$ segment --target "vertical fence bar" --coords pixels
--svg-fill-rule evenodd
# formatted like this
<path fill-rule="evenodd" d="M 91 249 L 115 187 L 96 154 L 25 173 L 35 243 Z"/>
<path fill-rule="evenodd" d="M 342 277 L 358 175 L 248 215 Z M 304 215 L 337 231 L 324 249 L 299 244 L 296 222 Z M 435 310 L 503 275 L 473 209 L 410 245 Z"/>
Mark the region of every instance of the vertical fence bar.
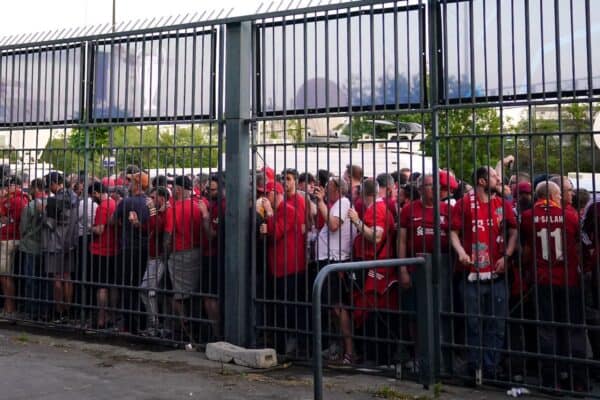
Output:
<path fill-rule="evenodd" d="M 432 257 L 428 254 L 418 254 L 418 257 L 423 257 L 426 264 L 418 266 L 416 274 L 416 284 L 419 289 L 417 297 L 418 304 L 417 309 L 418 314 L 417 323 L 418 334 L 417 359 L 419 362 L 419 380 L 426 390 L 435 382 L 436 375 L 435 364 L 436 357 L 435 353 L 439 353 L 435 348 L 434 344 L 437 333 L 434 320 L 439 315 L 434 316 L 432 268 Z"/>
<path fill-rule="evenodd" d="M 431 149 L 433 186 L 435 189 L 433 192 L 434 221 L 440 221 L 440 200 L 438 164 L 439 162 L 439 152 L 438 111 L 436 107 L 439 101 L 439 85 L 444 82 L 443 73 L 438 56 L 438 48 L 442 31 L 441 20 L 438 15 L 439 6 L 437 2 L 428 1 L 427 6 L 428 6 L 429 48 L 429 101 L 431 116 Z M 436 229 L 434 233 L 434 250 L 432 256 L 427 257 L 430 263 L 432 263 L 434 271 L 433 276 L 435 280 L 434 284 L 435 294 L 434 313 L 435 319 L 433 322 L 437 327 L 436 332 L 439 332 L 440 318 L 441 318 L 439 305 L 440 289 L 439 284 L 440 268 L 449 268 L 449 266 L 440 266 L 441 254 L 441 243 L 440 230 Z M 441 348 L 442 344 L 438 333 L 434 339 L 437 349 L 434 353 L 435 360 L 433 364 L 430 364 L 433 369 L 430 373 L 439 376 L 440 366 Z M 420 339 L 424 339 L 421 335 L 421 327 L 419 324 L 419 333 Z M 432 280 L 430 278 L 426 283 L 431 284 Z M 427 338 L 428 342 L 433 339 Z M 427 107 L 427 102 L 423 104 Z"/>
<path fill-rule="evenodd" d="M 235 344 L 244 345 L 248 338 L 247 325 L 245 321 L 249 305 L 249 293 L 248 280 L 249 266 L 247 228 L 249 220 L 248 199 L 249 175 L 249 146 L 252 82 L 251 70 L 253 61 L 252 56 L 252 26 L 250 21 L 230 23 L 226 25 L 226 59 L 225 80 L 226 84 L 225 119 L 227 133 L 226 162 L 228 177 L 226 181 L 226 191 L 228 198 L 225 223 L 225 230 L 224 313 L 227 317 L 224 321 L 224 334 L 226 340 Z"/>

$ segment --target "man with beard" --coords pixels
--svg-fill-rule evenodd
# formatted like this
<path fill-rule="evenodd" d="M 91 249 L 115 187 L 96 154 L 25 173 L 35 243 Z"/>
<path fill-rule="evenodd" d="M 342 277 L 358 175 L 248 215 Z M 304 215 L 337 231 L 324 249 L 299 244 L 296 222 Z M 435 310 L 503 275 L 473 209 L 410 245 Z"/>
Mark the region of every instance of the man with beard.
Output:
<path fill-rule="evenodd" d="M 516 220 L 511 204 L 496 193 L 499 181 L 498 175 L 493 168 L 485 166 L 477 169 L 474 174 L 475 188 L 456 203 L 452 216 L 450 237 L 452 245 L 457 254 L 459 263 L 457 268 L 465 274 L 461 286 L 467 321 L 467 335 L 469 372 L 475 378 L 475 374 L 482 370 L 484 378 L 495 378 L 499 371 L 500 351 L 504 346 L 506 319 L 508 310 L 505 274 L 508 260 L 516 250 L 517 230 Z M 504 234 L 505 229 L 509 233 L 506 246 Z M 492 317 L 481 321 L 479 316 Z"/>

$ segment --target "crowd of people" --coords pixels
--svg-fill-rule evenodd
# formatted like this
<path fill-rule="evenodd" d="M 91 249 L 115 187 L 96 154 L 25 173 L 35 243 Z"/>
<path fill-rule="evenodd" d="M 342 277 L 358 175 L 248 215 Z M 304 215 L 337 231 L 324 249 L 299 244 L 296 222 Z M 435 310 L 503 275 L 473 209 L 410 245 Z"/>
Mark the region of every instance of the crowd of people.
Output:
<path fill-rule="evenodd" d="M 151 180 L 148 174 L 135 166 L 130 166 L 119 177 L 103 178 L 74 175 L 64 177 L 61 173 L 52 172 L 23 186 L 20 177 L 3 170 L 0 186 L 0 276 L 3 304 L 2 313 L 5 318 L 39 320 L 58 324 L 71 323 L 82 315 L 80 305 L 86 304 L 87 327 L 99 330 L 121 331 L 152 336 L 166 336 L 161 316 L 168 314 L 179 320 L 179 327 L 190 335 L 187 325 L 192 316 L 210 321 L 213 336 L 219 337 L 218 276 L 218 226 L 224 204 L 219 177 L 159 176 Z M 191 300 L 193 294 L 200 303 L 200 307 Z M 163 301 L 166 296 L 170 300 L 166 306 Z M 201 313 L 190 308 L 202 308 Z"/>
<path fill-rule="evenodd" d="M 599 309 L 598 236 L 600 229 L 600 205 L 581 189 L 574 198 L 574 185 L 567 177 L 551 174 L 532 176 L 523 172 L 504 177 L 512 160 L 509 156 L 495 167 L 478 166 L 469 182 L 458 180 L 450 170 L 422 174 L 407 168 L 366 178 L 360 166 L 348 165 L 342 177 L 320 169 L 316 175 L 289 168 L 278 174 L 269 167 L 253 172 L 253 194 L 249 211 L 255 220 L 248 229 L 254 256 L 256 319 L 252 325 L 264 333 L 257 343 L 275 346 L 281 354 L 306 346 L 310 330 L 310 292 L 315 274 L 329 263 L 414 257 L 421 253 L 436 253 L 439 286 L 435 294 L 441 313 L 440 330 L 442 370 L 452 372 L 457 358 L 466 358 L 466 377 L 480 372 L 488 379 L 527 374 L 532 354 L 544 354 L 537 365 L 545 388 L 588 391 L 590 370 L 582 363 L 564 361 L 583 360 L 591 353 L 600 359 L 600 343 L 588 327 L 586 309 Z M 0 276 L 4 317 L 38 319 L 62 323 L 74 317 L 73 306 L 85 301 L 87 322 L 95 329 L 109 329 L 159 337 L 176 328 L 189 335 L 190 321 L 207 321 L 213 338 L 219 338 L 222 315 L 219 300 L 223 278 L 224 223 L 225 207 L 224 175 L 157 177 L 151 180 L 147 172 L 130 165 L 119 177 L 108 178 L 50 173 L 23 186 L 19 177 L 3 170 L 0 186 Z M 416 265 L 394 269 L 374 268 L 362 274 L 338 273 L 330 277 L 324 292 L 329 350 L 325 353 L 331 362 L 352 365 L 373 357 L 387 362 L 396 357 L 413 360 L 419 345 L 416 330 L 418 315 Z M 387 344 L 379 349 L 369 345 L 371 336 Z M 434 180 L 439 181 L 439 203 L 436 208 Z"/>

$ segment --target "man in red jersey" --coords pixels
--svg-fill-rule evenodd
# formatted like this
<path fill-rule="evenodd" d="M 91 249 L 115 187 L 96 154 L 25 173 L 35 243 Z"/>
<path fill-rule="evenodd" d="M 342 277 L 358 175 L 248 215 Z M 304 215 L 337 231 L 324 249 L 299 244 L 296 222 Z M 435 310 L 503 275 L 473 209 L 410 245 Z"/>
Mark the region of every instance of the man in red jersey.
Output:
<path fill-rule="evenodd" d="M 296 329 L 296 321 L 301 322 L 303 318 L 296 318 L 297 308 L 293 303 L 299 301 L 299 292 L 304 289 L 305 254 L 304 247 L 298 245 L 303 239 L 302 227 L 304 214 L 298 213 L 290 202 L 284 200 L 284 189 L 280 183 L 269 181 L 265 188 L 266 198 L 260 199 L 265 210 L 265 222 L 260 227 L 260 233 L 267 236 L 267 264 L 272 279 L 267 279 L 267 292 L 270 299 L 291 302 L 287 305 L 275 304 L 275 313 L 270 313 L 275 319 L 280 328 Z M 277 335 L 277 350 L 288 349 L 295 338 Z"/>
<path fill-rule="evenodd" d="M 388 239 L 388 235 L 393 226 L 394 222 L 391 214 L 383 198 L 378 197 L 379 188 L 377 182 L 372 179 L 368 179 L 363 182 L 362 189 L 362 195 L 364 200 L 365 212 L 362 221 L 354 208 L 350 208 L 348 215 L 360 234 L 355 238 L 353 246 L 354 258 L 361 260 L 372 260 L 390 258 L 393 253 L 393 244 Z"/>
<path fill-rule="evenodd" d="M 419 176 L 416 185 L 420 194 L 420 199 L 411 202 L 402 208 L 400 215 L 400 225 L 397 246 L 398 258 L 415 257 L 420 253 L 427 253 L 431 254 L 435 251 L 434 246 L 435 229 L 439 229 L 441 242 L 440 267 L 440 293 L 439 302 L 440 310 L 450 311 L 452 276 L 453 270 L 450 264 L 448 241 L 449 233 L 449 206 L 447 201 L 439 201 L 439 223 L 436 223 L 434 212 L 433 176 L 429 174 Z M 404 310 L 417 312 L 416 295 L 413 279 L 414 267 L 400 267 L 400 284 L 403 289 L 402 304 Z M 450 321 L 443 317 L 440 335 L 446 344 L 450 338 Z M 442 360 L 448 369 L 449 356 L 448 352 L 444 350 Z M 412 339 L 415 339 L 415 322 L 411 321 L 410 328 Z"/>
<path fill-rule="evenodd" d="M 191 195 L 193 188 L 192 180 L 186 176 L 177 176 L 174 181 L 174 203 L 165 216 L 165 221 L 163 247 L 163 255 L 166 259 L 174 293 L 173 300 L 173 306 L 175 314 L 181 317 L 185 316 L 184 301 L 190 298 L 191 293 L 197 290 L 200 274 L 201 244 L 201 236 L 202 222 L 200 210 Z"/>
<path fill-rule="evenodd" d="M 522 216 L 523 255 L 524 259 L 535 265 L 536 272 L 534 281 L 537 285 L 539 319 L 543 321 L 558 322 L 579 325 L 584 324 L 584 312 L 582 298 L 580 267 L 578 250 L 580 232 L 578 214 L 574 208 L 561 204 L 561 189 L 556 183 L 543 181 L 536 186 L 536 201 L 533 208 L 524 212 Z M 539 328 L 540 349 L 543 354 L 558 355 L 582 360 L 586 358 L 586 342 L 584 330 L 577 328 L 571 329 L 542 324 Z M 570 381 L 566 372 L 570 370 L 569 365 L 545 359 L 542 363 L 542 381 L 544 386 L 554 389 L 587 391 L 585 368 L 572 366 L 574 388 L 570 386 Z M 563 185 L 563 193 L 567 192 Z"/>
<path fill-rule="evenodd" d="M 110 304 L 111 308 L 116 308 L 118 304 L 119 292 L 115 286 L 116 282 L 115 259 L 118 253 L 118 247 L 116 229 L 116 225 L 109 225 L 110 220 L 116 209 L 116 202 L 108 194 L 108 188 L 100 182 L 94 182 L 88 189 L 88 193 L 98 205 L 91 230 L 93 235 L 89 248 L 91 255 L 89 278 L 96 288 L 96 297 L 98 309 L 96 324 L 98 329 L 104 329 L 112 322 L 105 308 Z"/>
<path fill-rule="evenodd" d="M 154 205 L 151 210 L 148 225 L 148 257 L 147 266 L 140 285 L 140 298 L 148 315 L 146 329 L 140 333 L 147 336 L 161 336 L 164 332 L 159 329 L 159 310 L 157 298 L 159 286 L 165 271 L 165 265 L 163 262 L 163 236 L 166 216 L 169 211 L 170 203 L 170 194 L 167 188 L 163 186 L 153 187 L 149 195 Z"/>
<path fill-rule="evenodd" d="M 306 213 L 306 202 L 305 197 L 300 194 L 297 190 L 298 178 L 298 171 L 292 168 L 290 168 L 283 171 L 282 175 L 284 179 L 284 184 L 285 194 L 284 198 L 286 202 L 290 202 L 297 214 L 301 215 L 302 221 L 302 233 L 305 234 L 307 230 Z M 305 241 L 303 241 L 301 245 L 305 246 Z"/>
<path fill-rule="evenodd" d="M 14 279 L 12 278 L 14 257 L 19 244 L 20 235 L 19 226 L 22 212 L 28 203 L 27 195 L 22 192 L 20 187 L 21 183 L 19 179 L 13 176 L 5 180 L 1 185 L 0 190 L 0 283 L 4 298 L 4 303 L 3 314 L 10 316 L 16 312 Z"/>
<path fill-rule="evenodd" d="M 481 369 L 485 378 L 495 378 L 499 372 L 500 351 L 504 346 L 507 310 L 507 288 L 505 279 L 506 263 L 515 250 L 517 238 L 516 218 L 512 209 L 512 204 L 496 194 L 499 178 L 495 170 L 487 166 L 476 169 L 474 176 L 475 188 L 458 201 L 453 209 L 450 238 L 453 247 L 457 253 L 459 263 L 456 268 L 465 274 L 461 284 L 461 290 L 467 316 L 467 345 L 472 346 L 468 350 L 469 373 L 473 374 Z M 480 320 L 479 315 L 496 317 L 491 319 Z M 505 230 L 508 231 L 508 240 L 505 246 Z M 474 346 L 483 347 L 481 351 Z"/>
<path fill-rule="evenodd" d="M 220 176 L 214 175 L 210 177 L 207 187 L 208 195 L 208 207 L 203 200 L 198 203 L 201 212 L 203 224 L 203 252 L 200 283 L 200 288 L 203 295 L 203 303 L 204 309 L 208 317 L 212 322 L 212 333 L 214 338 L 220 338 L 220 312 L 218 295 L 219 295 L 219 280 L 223 265 L 223 261 L 219 251 L 223 243 L 220 235 L 225 213 L 225 200 L 224 191 L 221 190 Z"/>
<path fill-rule="evenodd" d="M 378 175 L 376 180 L 379 186 L 378 197 L 383 199 L 392 215 L 395 222 L 399 213 L 398 208 L 397 187 L 392 174 L 383 173 Z"/>
<path fill-rule="evenodd" d="M 363 182 L 361 192 L 365 207 L 364 216 L 361 220 L 356 210 L 352 207 L 348 212 L 348 216 L 358 231 L 358 236 L 354 239 L 353 250 L 354 258 L 358 260 L 379 260 L 393 257 L 393 241 L 390 236 L 394 226 L 394 220 L 383 198 L 378 197 L 379 188 L 376 180 L 368 179 Z M 396 274 L 390 269 L 380 268 L 382 269 L 370 269 L 365 280 L 362 293 L 355 293 L 355 305 L 360 308 L 373 308 L 381 310 L 397 309 L 398 299 L 396 290 L 389 290 L 397 281 Z M 359 309 L 354 311 L 353 316 L 357 327 L 363 326 L 369 313 Z M 378 335 L 386 335 L 383 331 L 377 330 Z"/>

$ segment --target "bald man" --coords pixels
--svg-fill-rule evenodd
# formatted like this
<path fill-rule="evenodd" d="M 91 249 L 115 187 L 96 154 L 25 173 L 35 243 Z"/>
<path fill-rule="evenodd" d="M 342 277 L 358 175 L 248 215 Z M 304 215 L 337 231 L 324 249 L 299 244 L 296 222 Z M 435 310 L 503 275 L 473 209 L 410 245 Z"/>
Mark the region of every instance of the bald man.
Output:
<path fill-rule="evenodd" d="M 543 181 L 536 186 L 536 201 L 533 208 L 523 213 L 521 227 L 524 240 L 523 251 L 524 265 L 535 265 L 535 272 L 533 282 L 537 287 L 539 320 L 566 323 L 577 325 L 584 324 L 584 317 L 578 247 L 579 239 L 579 225 L 577 212 L 563 201 L 564 188 L 551 181 Z M 585 348 L 586 344 L 584 330 L 577 328 L 557 327 L 553 325 L 541 323 L 539 330 L 540 351 L 544 354 L 559 355 L 583 360 L 586 356 Z M 550 360 L 542 360 L 542 385 L 551 390 L 562 390 L 587 391 L 585 368 L 576 365 L 572 366 L 567 363 Z M 570 380 L 569 373 L 573 375 Z"/>

